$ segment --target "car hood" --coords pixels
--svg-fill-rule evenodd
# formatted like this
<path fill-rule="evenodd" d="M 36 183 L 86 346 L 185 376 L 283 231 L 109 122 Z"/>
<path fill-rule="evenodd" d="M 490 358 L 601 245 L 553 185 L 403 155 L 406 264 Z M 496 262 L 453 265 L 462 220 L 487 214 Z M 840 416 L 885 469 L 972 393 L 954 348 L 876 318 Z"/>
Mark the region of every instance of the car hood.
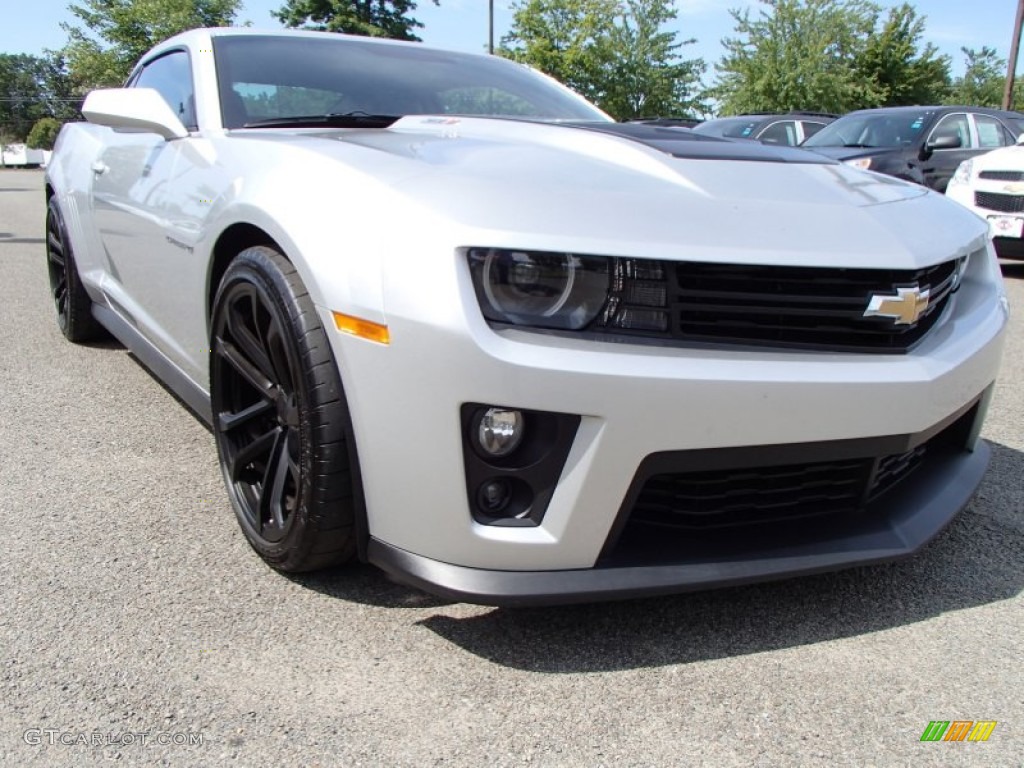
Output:
<path fill-rule="evenodd" d="M 967 212 L 918 186 L 877 174 L 866 174 L 804 150 L 701 137 L 685 130 L 641 125 L 568 125 L 481 118 L 407 117 L 382 130 L 241 131 L 254 142 L 281 142 L 314 153 L 318 177 L 327 178 L 329 159 L 343 164 L 338 173 L 357 174 L 369 189 L 384 186 L 394 198 L 408 203 L 401 215 L 408 226 L 428 227 L 431 235 L 446 229 L 460 245 L 486 244 L 679 259 L 681 242 L 707 260 L 760 261 L 770 252 L 774 263 L 820 263 L 825 253 L 842 262 L 886 267 L 934 262 L 935 256 L 976 243 L 984 234 Z"/>
<path fill-rule="evenodd" d="M 973 167 L 976 171 L 987 170 L 1024 171 L 1024 145 L 1015 145 L 995 150 L 978 156 L 973 159 Z"/>

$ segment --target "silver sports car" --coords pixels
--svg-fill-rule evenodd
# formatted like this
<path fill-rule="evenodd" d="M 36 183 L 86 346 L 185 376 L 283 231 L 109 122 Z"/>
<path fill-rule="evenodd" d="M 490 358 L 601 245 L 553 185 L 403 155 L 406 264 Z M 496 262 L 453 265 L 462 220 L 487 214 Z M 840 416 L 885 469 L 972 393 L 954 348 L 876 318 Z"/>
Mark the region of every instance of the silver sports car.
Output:
<path fill-rule="evenodd" d="M 617 123 L 543 74 L 498 58 L 325 33 L 194 30 L 164 42 L 141 59 L 124 88 L 92 92 L 82 110 L 88 122 L 65 126 L 46 174 L 48 265 L 60 328 L 75 343 L 109 330 L 212 427 L 230 501 L 251 547 L 275 569 L 297 572 L 365 559 L 405 582 L 448 597 L 493 604 L 567 602 L 655 594 L 815 572 L 909 555 L 930 540 L 971 500 L 990 455 L 979 435 L 998 368 L 1008 309 L 986 225 L 969 211 L 921 187 L 859 170 L 799 150 L 714 139 L 671 127 Z"/>

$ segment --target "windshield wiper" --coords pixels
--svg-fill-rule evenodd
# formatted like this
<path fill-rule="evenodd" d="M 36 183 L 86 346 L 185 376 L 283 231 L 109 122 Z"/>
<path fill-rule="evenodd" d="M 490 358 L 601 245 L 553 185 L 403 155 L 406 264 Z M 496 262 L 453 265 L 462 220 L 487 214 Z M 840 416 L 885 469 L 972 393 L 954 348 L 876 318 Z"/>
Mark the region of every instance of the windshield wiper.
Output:
<path fill-rule="evenodd" d="M 359 111 L 346 113 L 331 113 L 319 115 L 290 116 L 265 119 L 245 123 L 242 127 L 248 128 L 309 127 L 386 128 L 398 120 L 403 116 L 372 114 Z"/>

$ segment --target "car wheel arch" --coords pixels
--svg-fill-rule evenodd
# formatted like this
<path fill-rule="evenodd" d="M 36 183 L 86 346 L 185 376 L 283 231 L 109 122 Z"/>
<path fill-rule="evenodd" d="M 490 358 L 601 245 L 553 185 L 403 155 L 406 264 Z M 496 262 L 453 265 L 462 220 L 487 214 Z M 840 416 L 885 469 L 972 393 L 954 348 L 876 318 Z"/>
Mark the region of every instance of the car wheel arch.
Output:
<path fill-rule="evenodd" d="M 230 263 L 244 250 L 251 247 L 261 245 L 272 247 L 290 261 L 286 251 L 269 233 L 257 226 L 244 222 L 238 222 L 229 226 L 218 236 L 212 251 L 208 273 L 206 296 L 205 315 L 208 322 L 211 317 L 217 290 Z"/>

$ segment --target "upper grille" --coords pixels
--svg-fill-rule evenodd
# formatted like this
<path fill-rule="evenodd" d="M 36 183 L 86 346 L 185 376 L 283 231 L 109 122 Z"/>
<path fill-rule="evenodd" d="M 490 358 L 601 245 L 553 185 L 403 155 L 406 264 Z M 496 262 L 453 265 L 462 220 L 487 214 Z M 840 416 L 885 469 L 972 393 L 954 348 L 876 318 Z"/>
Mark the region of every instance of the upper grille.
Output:
<path fill-rule="evenodd" d="M 957 283 L 963 259 L 914 270 L 759 266 L 689 262 L 672 263 L 638 262 L 636 268 L 620 269 L 613 277 L 612 296 L 603 314 L 590 329 L 596 332 L 690 342 L 737 343 L 850 351 L 905 352 L 918 342 L 937 321 Z M 898 324 L 890 317 L 863 316 L 873 295 L 895 295 L 897 287 L 915 287 L 929 290 L 929 305 L 914 323 Z"/>
<path fill-rule="evenodd" d="M 1016 195 L 976 191 L 975 194 L 975 205 L 978 207 L 1000 212 L 1011 213 L 1019 213 L 1024 212 L 1024 195 Z"/>
<path fill-rule="evenodd" d="M 979 179 L 1005 181 L 1024 181 L 1024 172 L 1019 171 L 984 170 L 979 173 Z"/>

